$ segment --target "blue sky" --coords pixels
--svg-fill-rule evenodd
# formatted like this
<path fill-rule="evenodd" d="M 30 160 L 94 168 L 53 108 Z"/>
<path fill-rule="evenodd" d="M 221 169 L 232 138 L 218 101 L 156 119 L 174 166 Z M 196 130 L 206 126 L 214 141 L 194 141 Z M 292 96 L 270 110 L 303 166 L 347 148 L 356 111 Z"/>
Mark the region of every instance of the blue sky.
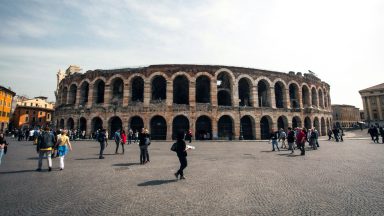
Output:
<path fill-rule="evenodd" d="M 0 3 L 0 85 L 9 86 L 20 95 L 26 94 L 31 97 L 45 95 L 54 100 L 54 91 L 56 87 L 56 74 L 59 69 L 65 69 L 71 64 L 79 65 L 84 71 L 96 69 L 107 69 L 171 63 L 180 64 L 214 64 L 249 67 L 273 70 L 284 72 L 292 71 L 301 72 L 313 71 L 324 81 L 331 85 L 332 104 L 350 104 L 362 108 L 362 101 L 357 91 L 384 82 L 382 73 L 384 66 L 384 1 L 376 0 L 318 0 L 241 0 L 237 1 L 225 0 L 198 0 L 194 1 L 178 0 L 135 0 L 92 0 L 73 1 L 5 0 Z"/>

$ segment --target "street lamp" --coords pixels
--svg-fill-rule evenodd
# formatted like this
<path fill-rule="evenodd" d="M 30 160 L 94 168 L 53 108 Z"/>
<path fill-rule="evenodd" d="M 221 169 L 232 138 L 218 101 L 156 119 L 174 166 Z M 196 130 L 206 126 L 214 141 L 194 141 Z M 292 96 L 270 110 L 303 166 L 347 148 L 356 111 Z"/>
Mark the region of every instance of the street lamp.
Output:
<path fill-rule="evenodd" d="M 239 140 L 244 140 L 243 135 L 242 125 L 241 120 L 241 111 L 240 113 L 241 109 L 240 111 L 241 107 L 241 104 L 239 103 L 238 109 L 239 115 L 240 127 L 240 131 Z"/>

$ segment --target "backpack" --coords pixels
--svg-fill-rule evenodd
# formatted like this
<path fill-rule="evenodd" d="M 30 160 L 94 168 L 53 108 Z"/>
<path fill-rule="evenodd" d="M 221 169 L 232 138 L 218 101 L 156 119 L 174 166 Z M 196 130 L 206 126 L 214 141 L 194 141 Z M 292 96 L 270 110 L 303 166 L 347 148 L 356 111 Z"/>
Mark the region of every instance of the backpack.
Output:
<path fill-rule="evenodd" d="M 43 133 L 40 137 L 39 142 L 40 148 L 46 148 L 53 147 L 54 143 L 53 143 L 51 134 L 48 132 L 43 132 Z"/>
<path fill-rule="evenodd" d="M 177 142 L 175 142 L 171 147 L 171 149 L 169 150 L 176 152 L 177 150 Z"/>
<path fill-rule="evenodd" d="M 294 142 L 295 137 L 294 136 L 294 132 L 293 131 L 289 131 L 288 133 L 287 140 L 288 138 L 288 142 Z"/>
<path fill-rule="evenodd" d="M 104 142 L 104 136 L 103 135 L 105 134 L 99 133 L 98 137 L 97 138 L 98 142 Z"/>

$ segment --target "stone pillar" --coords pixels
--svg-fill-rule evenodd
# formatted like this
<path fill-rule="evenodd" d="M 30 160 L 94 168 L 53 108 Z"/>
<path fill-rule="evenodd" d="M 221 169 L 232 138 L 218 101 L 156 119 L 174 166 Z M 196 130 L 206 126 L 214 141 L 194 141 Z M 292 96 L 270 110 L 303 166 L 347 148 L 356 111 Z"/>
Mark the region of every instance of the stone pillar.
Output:
<path fill-rule="evenodd" d="M 87 119 L 86 128 L 86 135 L 89 136 L 91 135 L 93 131 L 91 130 L 93 130 L 92 125 L 92 119 Z"/>
<path fill-rule="evenodd" d="M 218 106 L 217 95 L 217 82 L 216 78 L 213 78 L 211 81 L 211 104 L 213 107 L 217 107 Z M 216 134 L 217 136 L 217 133 Z"/>
<path fill-rule="evenodd" d="M 373 119 L 373 115 L 371 105 L 371 99 L 368 95 L 366 98 L 367 98 L 367 108 L 369 109 L 366 109 L 370 112 L 368 113 L 369 115 L 369 119 L 368 117 L 369 121 L 372 121 Z"/>
<path fill-rule="evenodd" d="M 270 92 L 269 90 L 270 97 L 270 101 L 271 103 L 270 102 L 271 108 L 277 109 L 276 108 L 275 90 L 274 87 L 270 87 Z"/>
<path fill-rule="evenodd" d="M 87 105 L 86 103 L 87 108 L 91 108 L 94 103 L 94 87 L 93 85 L 91 86 L 90 84 L 89 88 L 88 99 Z"/>
<path fill-rule="evenodd" d="M 258 98 L 258 91 L 257 86 L 253 86 L 252 88 L 252 92 L 251 92 L 253 96 L 253 98 L 252 96 L 253 100 L 252 102 L 254 107 L 258 108 L 259 107 Z"/>
<path fill-rule="evenodd" d="M 196 108 L 196 82 L 194 81 L 190 81 L 189 84 L 189 104 L 192 110 L 195 106 Z"/>
<path fill-rule="evenodd" d="M 289 92 L 289 88 L 288 88 L 286 89 L 285 90 L 285 96 L 286 94 L 285 99 L 285 103 L 287 106 L 287 108 L 292 108 L 291 105 L 290 97 Z"/>
<path fill-rule="evenodd" d="M 309 94 L 309 102 L 308 106 L 311 107 L 315 106 L 314 105 L 312 102 L 312 90 Z M 303 100 L 304 102 L 304 97 Z M 304 104 L 304 103 L 303 102 L 303 104 Z"/>
<path fill-rule="evenodd" d="M 217 114 L 213 116 L 212 117 L 212 139 L 218 139 L 218 129 L 217 125 L 218 121 L 216 116 Z"/>
<path fill-rule="evenodd" d="M 377 109 L 378 111 L 379 116 L 379 120 L 383 120 L 383 115 L 381 103 L 380 98 L 380 96 L 376 96 Z"/>
<path fill-rule="evenodd" d="M 301 108 L 302 110 L 303 106 L 302 91 L 298 90 L 298 103 L 300 108 Z"/>
<path fill-rule="evenodd" d="M 169 108 L 170 107 L 173 105 L 173 81 L 171 80 L 167 80 L 166 83 L 167 83 L 166 90 L 166 104 Z"/>
<path fill-rule="evenodd" d="M 238 84 L 236 83 L 232 86 L 234 86 L 231 93 L 232 95 L 231 94 L 232 100 L 232 107 L 236 107 L 240 105 L 240 101 L 238 89 Z"/>
<path fill-rule="evenodd" d="M 106 84 L 105 86 L 104 93 L 104 102 L 103 106 L 106 107 L 107 107 L 111 104 L 112 94 L 111 86 Z"/>
<path fill-rule="evenodd" d="M 150 101 L 152 96 L 151 93 L 151 85 L 150 80 L 145 79 L 144 82 L 144 102 L 143 106 L 145 107 L 149 107 Z"/>
<path fill-rule="evenodd" d="M 261 140 L 261 130 L 260 123 L 261 117 L 260 119 L 261 115 L 259 115 L 260 117 L 257 117 L 257 114 L 255 117 L 255 122 L 256 138 L 257 140 Z"/>
<path fill-rule="evenodd" d="M 129 105 L 130 95 L 130 87 L 129 83 L 124 83 L 123 98 L 123 107 L 125 107 Z"/>
<path fill-rule="evenodd" d="M 234 135 L 233 139 L 235 140 L 239 140 L 240 134 L 241 116 L 242 117 L 241 112 L 240 111 L 236 116 L 235 114 L 234 125 Z"/>
<path fill-rule="evenodd" d="M 82 88 L 78 87 L 76 93 L 76 97 L 75 106 L 78 107 L 80 103 L 81 91 L 81 89 Z"/>
<path fill-rule="evenodd" d="M 172 134 L 173 128 L 172 121 L 167 121 L 167 127 L 166 140 L 172 140 Z"/>

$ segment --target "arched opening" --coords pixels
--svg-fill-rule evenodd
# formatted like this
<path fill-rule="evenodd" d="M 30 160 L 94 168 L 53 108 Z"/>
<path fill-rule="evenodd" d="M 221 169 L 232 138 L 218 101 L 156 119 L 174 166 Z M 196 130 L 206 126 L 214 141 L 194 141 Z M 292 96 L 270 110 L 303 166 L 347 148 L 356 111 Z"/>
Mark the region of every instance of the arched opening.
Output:
<path fill-rule="evenodd" d="M 307 116 L 304 121 L 304 127 L 307 129 L 311 129 L 312 128 L 312 124 L 311 119 Z"/>
<path fill-rule="evenodd" d="M 189 82 L 186 76 L 180 75 L 173 80 L 173 103 L 178 104 L 189 104 Z"/>
<path fill-rule="evenodd" d="M 79 127 L 80 131 L 86 131 L 87 127 L 86 129 L 87 125 L 87 120 L 83 117 L 81 117 L 79 121 L 80 125 L 79 123 Z"/>
<path fill-rule="evenodd" d="M 197 119 L 196 124 L 195 136 L 197 140 L 203 140 L 208 139 L 208 140 L 212 139 L 212 125 L 211 120 L 209 117 L 205 116 L 201 116 Z"/>
<path fill-rule="evenodd" d="M 103 121 L 100 119 L 102 118 L 96 117 L 94 118 L 93 118 L 91 122 L 92 128 L 92 132 L 95 132 L 100 129 L 103 129 Z"/>
<path fill-rule="evenodd" d="M 299 128 L 297 127 L 301 128 L 302 127 L 302 123 L 300 118 L 297 116 L 296 116 L 292 118 L 292 128 Z"/>
<path fill-rule="evenodd" d="M 144 96 L 144 80 L 140 77 L 138 76 L 134 78 L 131 83 L 131 101 L 134 102 L 143 102 Z"/>
<path fill-rule="evenodd" d="M 69 118 L 67 121 L 67 129 L 72 130 L 74 129 L 74 122 L 73 118 Z"/>
<path fill-rule="evenodd" d="M 240 103 L 238 104 L 241 106 L 252 106 L 252 83 L 249 79 L 245 78 L 243 78 L 239 80 L 238 85 L 238 91 Z"/>
<path fill-rule="evenodd" d="M 233 82 L 229 74 L 225 72 L 221 72 L 217 77 L 217 97 L 218 105 L 221 106 L 232 106 L 232 84 Z"/>
<path fill-rule="evenodd" d="M 141 132 L 142 128 L 144 128 L 144 123 L 141 117 L 137 116 L 135 116 L 131 118 L 130 123 L 130 128 L 131 128 L 133 132 Z"/>
<path fill-rule="evenodd" d="M 318 117 L 316 117 L 314 118 L 313 127 L 316 128 L 319 132 L 320 130 L 320 123 Z"/>
<path fill-rule="evenodd" d="M 176 139 L 178 132 L 181 131 L 185 134 L 189 129 L 189 122 L 188 118 L 182 115 L 178 115 L 180 116 L 176 116 L 173 120 L 172 127 L 172 133 L 173 131 L 172 138 L 175 139 Z"/>
<path fill-rule="evenodd" d="M 276 108 L 284 108 L 284 87 L 283 83 L 279 82 L 276 82 L 275 87 L 274 85 L 275 93 L 275 98 Z"/>
<path fill-rule="evenodd" d="M 83 105 L 87 103 L 88 102 L 89 90 L 89 83 L 87 82 L 85 82 L 81 85 L 80 90 L 80 104 Z"/>
<path fill-rule="evenodd" d="M 287 131 L 288 127 L 288 120 L 286 116 L 280 116 L 278 119 L 277 123 L 278 125 L 278 130 L 283 129 L 286 131 Z"/>
<path fill-rule="evenodd" d="M 299 94 L 298 87 L 296 84 L 293 83 L 289 85 L 289 91 L 291 106 L 291 108 L 295 109 L 300 108 Z"/>
<path fill-rule="evenodd" d="M 151 101 L 152 103 L 156 103 L 161 102 L 166 100 L 166 81 L 164 77 L 159 75 L 157 77 L 156 75 L 152 81 L 152 94 Z"/>
<path fill-rule="evenodd" d="M 71 105 L 76 103 L 76 102 L 77 86 L 74 84 L 73 83 L 70 87 L 69 97 L 68 104 L 72 104 Z"/>
<path fill-rule="evenodd" d="M 329 119 L 327 119 L 327 128 L 329 129 L 333 129 L 331 127 L 331 123 Z"/>
<path fill-rule="evenodd" d="M 104 103 L 105 86 L 105 85 L 104 81 L 100 80 L 97 80 L 95 83 L 94 89 L 94 93 L 95 103 L 98 104 Z"/>
<path fill-rule="evenodd" d="M 319 93 L 319 106 L 322 108 L 324 108 L 324 100 L 322 91 L 320 88 Z"/>
<path fill-rule="evenodd" d="M 151 119 L 150 123 L 151 131 L 150 130 L 151 136 L 151 138 L 154 140 L 166 140 L 167 128 L 166 122 L 164 118 L 161 116 L 155 116 Z"/>
<path fill-rule="evenodd" d="M 328 94 L 326 93 L 324 93 L 324 107 L 327 108 L 328 108 Z"/>
<path fill-rule="evenodd" d="M 64 129 L 65 127 L 65 123 L 64 119 L 61 119 L 59 125 L 60 129 Z"/>
<path fill-rule="evenodd" d="M 65 86 L 62 92 L 61 103 L 61 104 L 66 105 L 67 103 L 68 88 L 66 87 Z"/>
<path fill-rule="evenodd" d="M 310 102 L 310 98 L 309 89 L 305 84 L 302 88 L 302 95 L 303 101 L 303 105 L 306 109 L 306 107 L 310 107 L 311 106 Z"/>
<path fill-rule="evenodd" d="M 252 117 L 247 115 L 248 116 L 243 116 L 241 119 L 241 127 L 243 134 L 244 141 L 245 140 L 254 140 L 256 136 L 255 131 L 255 126 L 254 121 Z"/>
<path fill-rule="evenodd" d="M 268 107 L 270 106 L 269 99 L 269 86 L 268 82 L 264 80 L 260 80 L 258 83 L 258 91 L 259 103 L 259 107 Z"/>
<path fill-rule="evenodd" d="M 325 120 L 322 116 L 321 121 L 321 136 L 327 135 L 326 134 L 326 125 Z"/>
<path fill-rule="evenodd" d="M 217 101 L 218 99 L 218 105 L 221 106 L 231 106 L 232 102 L 231 100 L 231 96 L 229 92 L 225 90 L 221 90 L 219 91 L 217 97 L 218 95 Z"/>
<path fill-rule="evenodd" d="M 233 138 L 233 121 L 231 117 L 227 115 L 225 115 L 221 117 L 218 122 L 218 138 L 221 139 L 225 139 L 232 140 Z"/>
<path fill-rule="evenodd" d="M 120 130 L 124 129 L 122 127 L 122 120 L 117 116 L 113 116 L 115 117 L 110 118 L 109 123 L 109 128 L 110 138 L 114 138 L 114 135 L 116 131 L 120 129 Z"/>
<path fill-rule="evenodd" d="M 311 91 L 312 91 L 312 106 L 315 108 L 319 107 L 318 106 L 318 101 L 316 89 L 313 87 Z"/>
<path fill-rule="evenodd" d="M 123 102 L 124 87 L 124 83 L 122 79 L 120 78 L 115 78 L 112 82 L 111 88 L 112 92 L 111 102 L 114 102 L 118 104 L 122 104 Z"/>
<path fill-rule="evenodd" d="M 196 103 L 211 103 L 211 88 L 210 83 L 211 81 L 209 77 L 202 75 L 203 76 L 199 76 L 196 80 Z"/>
<path fill-rule="evenodd" d="M 269 139 L 271 134 L 271 130 L 272 122 L 271 118 L 269 116 L 265 116 L 263 117 L 262 117 L 260 121 L 261 137 L 262 140 Z"/>

